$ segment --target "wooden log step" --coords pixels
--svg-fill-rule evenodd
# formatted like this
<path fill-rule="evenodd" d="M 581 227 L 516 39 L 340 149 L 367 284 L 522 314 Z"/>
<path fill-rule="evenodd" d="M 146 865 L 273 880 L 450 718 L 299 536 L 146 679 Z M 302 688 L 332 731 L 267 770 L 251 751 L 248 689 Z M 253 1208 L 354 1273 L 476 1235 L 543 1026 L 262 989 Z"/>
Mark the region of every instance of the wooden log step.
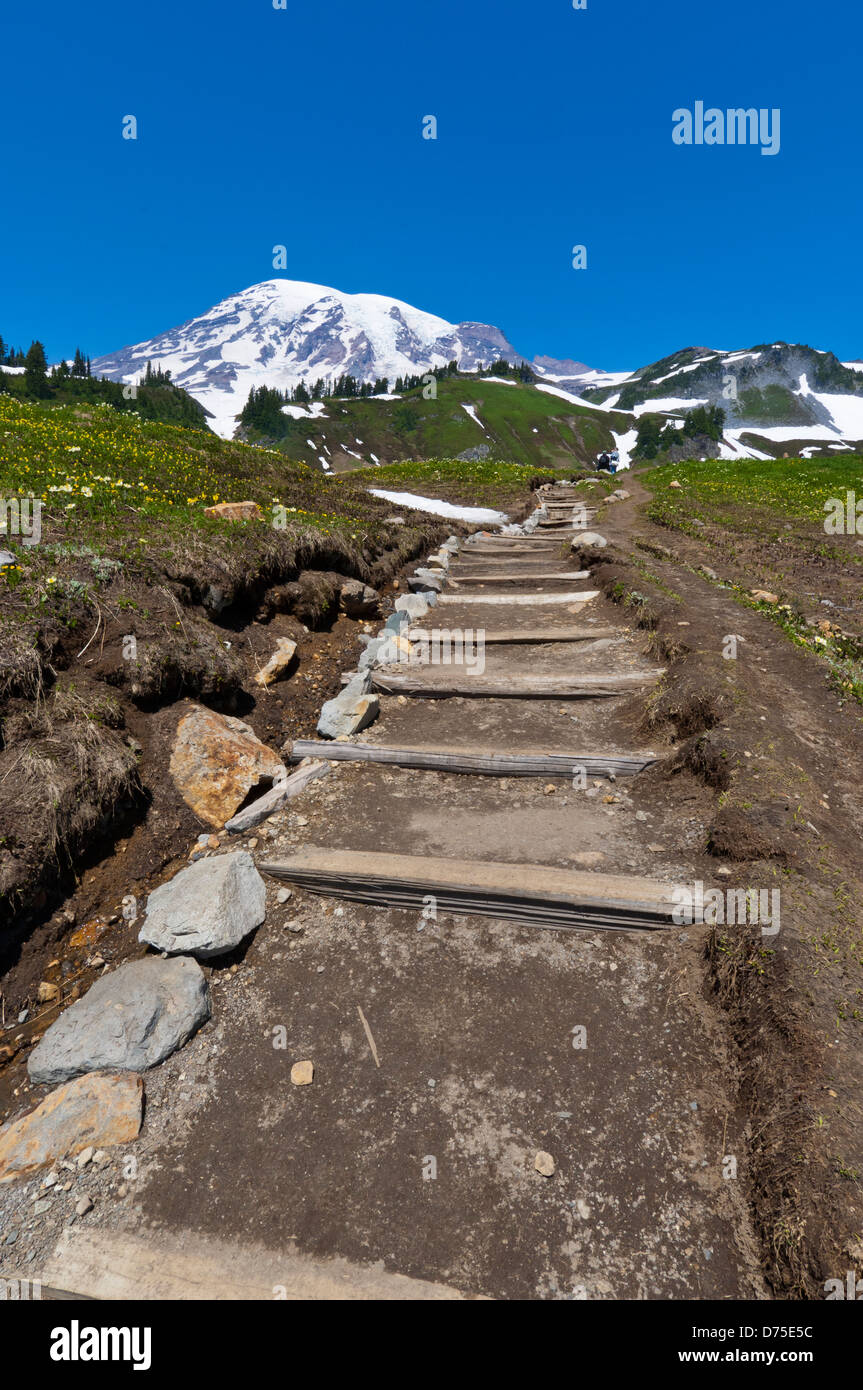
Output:
<path fill-rule="evenodd" d="M 464 573 L 459 569 L 456 576 L 458 585 L 494 583 L 522 583 L 526 581 L 546 582 L 551 581 L 580 581 L 590 578 L 590 571 L 581 571 L 499 572 L 484 573 L 480 572 Z"/>
<path fill-rule="evenodd" d="M 498 541 L 479 544 L 466 545 L 460 550 L 458 558 L 460 560 L 475 554 L 525 554 L 549 551 L 557 544 L 553 538 L 544 537 L 536 540 L 513 542 Z"/>
<path fill-rule="evenodd" d="M 438 596 L 435 609 L 451 604 L 538 606 L 585 603 L 599 596 L 599 590 L 585 590 L 583 591 L 558 591 L 550 593 L 541 592 L 522 594 L 442 594 Z"/>
<path fill-rule="evenodd" d="M 65 1226 L 42 1271 L 44 1298 L 48 1281 L 63 1293 L 52 1293 L 54 1298 L 108 1301 L 227 1301 L 273 1301 L 275 1290 L 284 1290 L 285 1299 L 318 1303 L 341 1301 L 455 1301 L 471 1297 L 450 1287 L 337 1258 L 314 1258 L 297 1252 L 294 1246 L 277 1250 L 266 1249 L 259 1243 L 245 1244 L 191 1230 L 128 1232 Z"/>
<path fill-rule="evenodd" d="M 400 668 L 381 667 L 371 671 L 372 690 L 379 693 L 429 698 L 471 697 L 476 698 L 569 699 L 612 697 L 655 683 L 664 673 L 663 668 L 641 671 L 609 674 L 589 673 L 564 677 L 557 675 L 457 675 L 458 668 L 418 666 L 407 672 Z"/>
<path fill-rule="evenodd" d="M 259 863 L 262 872 L 313 892 L 383 907 L 421 910 L 432 896 L 439 912 L 492 917 L 529 926 L 563 929 L 612 930 L 655 929 L 672 925 L 674 907 L 670 886 L 646 878 L 593 874 L 535 864 L 498 863 L 352 851 L 310 847 L 284 861 Z"/>
<path fill-rule="evenodd" d="M 294 740 L 289 757 L 295 763 L 308 756 L 339 762 L 362 762 L 455 773 L 504 777 L 560 777 L 571 780 L 575 769 L 583 769 L 589 776 L 636 776 L 656 761 L 655 754 L 600 754 L 531 752 L 503 753 L 488 749 L 467 750 L 454 747 L 396 747 L 385 745 L 357 743 L 326 743 L 313 740 Z"/>
<path fill-rule="evenodd" d="M 550 561 L 561 555 L 563 548 L 560 541 L 550 540 L 547 546 L 541 546 L 534 549 L 517 550 L 485 548 L 462 552 L 458 560 L 457 564 L 483 562 L 494 563 L 505 559 L 517 562 L 533 562 Z"/>
<path fill-rule="evenodd" d="M 595 639 L 611 639 L 624 637 L 620 630 L 611 628 L 574 628 L 552 628 L 499 629 L 495 631 L 482 628 L 482 641 L 486 644 L 534 644 L 591 641 Z M 434 638 L 433 629 L 410 628 L 407 635 L 410 640 L 432 642 Z M 464 640 L 478 641 L 478 631 L 464 629 Z"/>

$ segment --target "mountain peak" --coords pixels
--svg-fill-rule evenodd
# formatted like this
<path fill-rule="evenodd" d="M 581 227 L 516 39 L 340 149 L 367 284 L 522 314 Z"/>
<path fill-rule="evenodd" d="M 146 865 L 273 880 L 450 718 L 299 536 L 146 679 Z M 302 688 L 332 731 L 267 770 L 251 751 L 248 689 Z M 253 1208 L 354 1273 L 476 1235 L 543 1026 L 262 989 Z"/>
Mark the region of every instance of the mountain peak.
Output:
<path fill-rule="evenodd" d="M 101 375 L 128 382 L 137 381 L 149 361 L 166 371 L 210 412 L 214 429 L 228 438 L 233 434 L 237 416 L 253 387 L 267 386 L 284 389 L 350 373 L 362 382 L 417 374 L 457 359 L 464 370 L 471 370 L 500 356 L 514 363 L 522 359 L 498 327 L 472 322 L 456 324 L 392 297 L 371 293 L 351 293 L 309 282 L 273 277 L 231 295 L 202 314 L 151 339 L 94 360 L 93 369 Z"/>

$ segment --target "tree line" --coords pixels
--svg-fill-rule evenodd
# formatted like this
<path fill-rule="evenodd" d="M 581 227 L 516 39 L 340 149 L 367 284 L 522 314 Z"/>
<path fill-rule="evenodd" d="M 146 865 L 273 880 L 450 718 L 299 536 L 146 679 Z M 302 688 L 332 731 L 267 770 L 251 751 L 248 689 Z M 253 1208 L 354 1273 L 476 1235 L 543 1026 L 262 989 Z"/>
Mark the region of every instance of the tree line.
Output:
<path fill-rule="evenodd" d="M 171 374 L 148 363 L 142 381 L 131 387 L 119 382 L 93 376 L 90 357 L 77 347 L 71 363 L 64 360 L 49 370 L 44 345 L 40 340 L 34 340 L 26 353 L 4 347 L 0 365 L 0 391 L 25 400 L 65 403 L 80 399 L 100 400 L 121 411 L 136 412 L 144 418 L 202 429 L 208 429 L 205 409 L 171 380 Z M 2 371 L 4 366 L 24 367 L 23 372 L 10 373 Z"/>
<path fill-rule="evenodd" d="M 705 437 L 715 441 L 721 440 L 725 421 L 725 412 L 719 405 L 708 405 L 696 406 L 685 413 L 681 427 L 670 421 L 663 426 L 658 415 L 647 414 L 641 415 L 637 428 L 637 437 L 633 455 L 649 460 L 667 452 L 674 447 L 684 445 L 687 441 Z"/>

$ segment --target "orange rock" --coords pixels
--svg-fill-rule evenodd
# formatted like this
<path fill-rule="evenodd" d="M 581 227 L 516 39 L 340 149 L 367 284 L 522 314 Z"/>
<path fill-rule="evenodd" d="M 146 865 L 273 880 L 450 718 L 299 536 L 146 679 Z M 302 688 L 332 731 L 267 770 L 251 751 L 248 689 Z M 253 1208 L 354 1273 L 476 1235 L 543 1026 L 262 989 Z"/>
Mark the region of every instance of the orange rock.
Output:
<path fill-rule="evenodd" d="M 205 516 L 233 521 L 246 520 L 264 520 L 263 513 L 259 505 L 253 501 L 245 501 L 241 502 L 223 502 L 204 509 Z"/>
<path fill-rule="evenodd" d="M 91 1073 L 75 1079 L 50 1093 L 36 1109 L 0 1128 L 0 1184 L 90 1147 L 105 1147 L 129 1142 L 137 1137 L 141 1124 L 143 1093 L 143 1080 L 138 1074 L 124 1073 Z"/>
<path fill-rule="evenodd" d="M 184 800 L 201 819 L 216 828 L 221 828 L 236 812 L 253 789 L 267 790 L 272 782 L 287 775 L 286 769 L 276 753 L 262 743 L 244 721 L 217 713 L 202 706 L 194 706 L 180 720 L 170 762 L 170 773 Z"/>

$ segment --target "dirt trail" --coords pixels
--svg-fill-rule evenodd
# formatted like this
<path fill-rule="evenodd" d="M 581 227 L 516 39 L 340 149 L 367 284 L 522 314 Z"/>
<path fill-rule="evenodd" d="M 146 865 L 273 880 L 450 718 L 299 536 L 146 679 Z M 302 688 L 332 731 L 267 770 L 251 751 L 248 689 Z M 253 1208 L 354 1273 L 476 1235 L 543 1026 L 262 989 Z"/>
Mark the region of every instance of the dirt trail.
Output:
<path fill-rule="evenodd" d="M 277 882 L 268 879 L 268 920 L 241 954 L 212 969 L 213 1019 L 184 1050 L 147 1075 L 148 1119 L 132 1154 L 137 1172 L 99 1201 L 87 1225 L 164 1242 L 185 1231 L 304 1256 L 342 1258 L 493 1298 L 757 1298 L 767 1296 L 742 1182 L 723 1176 L 729 1154 L 745 1169 L 746 1121 L 738 1110 L 735 1064 L 721 1013 L 703 995 L 705 927 L 627 933 L 545 932 L 487 920 L 367 908 L 297 891 L 282 905 Z M 533 779 L 476 777 L 344 763 L 253 837 L 242 837 L 262 863 L 311 845 L 550 865 L 650 876 L 670 885 L 712 876 L 702 852 L 714 794 L 688 775 L 670 799 L 649 776 L 589 781 L 586 789 Z M 606 700 L 382 699 L 382 713 L 364 741 L 579 753 L 670 750 L 640 732 L 647 689 Z M 434 608 L 425 623 L 491 627 L 568 622 L 617 630 L 613 644 L 509 644 L 486 649 L 488 668 L 500 675 L 630 671 L 656 665 L 615 604 L 598 597 L 572 613 L 548 607 Z M 315 1062 L 314 1084 L 291 1086 L 290 1065 L 305 1057 Z M 540 1150 L 554 1158 L 553 1177 L 534 1170 Z M 367 1018 L 381 1062 L 376 1067 L 357 1007 Z M 578 570 L 564 539 L 554 565 Z M 507 592 L 532 593 L 529 566 Z M 464 549 L 451 574 L 471 564 Z M 284 1027 L 287 1047 L 273 1045 Z"/>

